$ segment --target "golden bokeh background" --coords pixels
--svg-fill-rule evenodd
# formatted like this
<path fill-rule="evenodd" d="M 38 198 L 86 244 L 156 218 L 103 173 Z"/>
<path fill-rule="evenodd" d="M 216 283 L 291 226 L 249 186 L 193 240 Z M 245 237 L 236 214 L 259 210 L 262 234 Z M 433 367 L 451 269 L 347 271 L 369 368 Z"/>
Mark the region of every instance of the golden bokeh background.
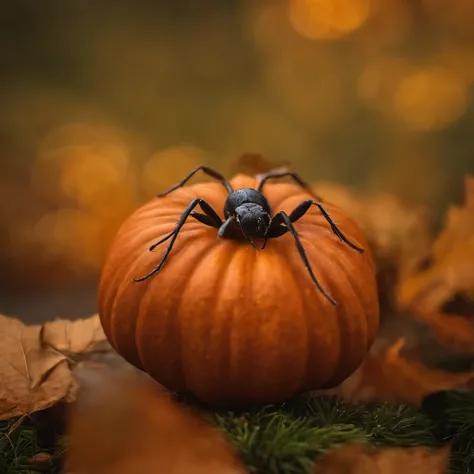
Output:
<path fill-rule="evenodd" d="M 472 101 L 474 78 L 474 4 L 473 0 L 252 0 L 231 2 L 186 0 L 166 2 L 19 0 L 3 4 L 0 16 L 0 264 L 1 270 L 0 311 L 26 318 L 85 315 L 95 310 L 95 287 L 106 250 L 119 224 L 138 205 L 185 175 L 194 165 L 206 163 L 228 173 L 236 157 L 245 151 L 258 152 L 275 161 L 287 161 L 309 181 L 330 180 L 365 190 L 394 192 L 409 203 L 428 206 L 436 222 L 449 202 L 461 196 L 463 175 L 474 172 L 474 109 Z"/>

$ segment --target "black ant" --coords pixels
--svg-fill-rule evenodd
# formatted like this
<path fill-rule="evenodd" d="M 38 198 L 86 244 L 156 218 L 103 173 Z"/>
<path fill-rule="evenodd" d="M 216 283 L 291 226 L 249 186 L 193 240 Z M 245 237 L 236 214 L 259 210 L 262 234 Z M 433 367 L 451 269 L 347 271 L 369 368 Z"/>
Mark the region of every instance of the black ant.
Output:
<path fill-rule="evenodd" d="M 145 280 L 160 270 L 168 257 L 180 231 L 189 216 L 208 226 L 218 229 L 218 237 L 223 238 L 232 238 L 239 229 L 245 238 L 254 248 L 264 250 L 268 238 L 276 238 L 290 232 L 294 238 L 297 249 L 315 285 L 333 305 L 337 305 L 336 301 L 326 292 L 317 279 L 314 274 L 298 234 L 292 224 L 298 220 L 307 212 L 312 205 L 316 206 L 330 225 L 331 229 L 335 235 L 348 245 L 359 252 L 363 252 L 363 249 L 350 242 L 339 229 L 321 204 L 315 200 L 303 200 L 289 215 L 282 210 L 272 217 L 272 211 L 267 199 L 262 192 L 265 183 L 272 178 L 290 177 L 302 188 L 309 193 L 319 201 L 310 188 L 297 174 L 285 168 L 280 168 L 257 176 L 260 181 L 257 189 L 245 188 L 234 190 L 229 182 L 218 172 L 206 166 L 201 165 L 192 170 L 182 181 L 156 197 L 163 197 L 185 185 L 188 180 L 200 170 L 223 184 L 229 194 L 224 206 L 225 222 L 221 219 L 214 209 L 204 200 L 196 197 L 188 206 L 182 214 L 173 230 L 163 238 L 148 249 L 152 251 L 162 243 L 171 238 L 169 245 L 157 267 L 144 277 L 134 279 L 135 283 Z M 264 240 L 262 247 L 257 247 L 254 241 L 256 237 Z M 204 214 L 193 211 L 199 205 Z"/>

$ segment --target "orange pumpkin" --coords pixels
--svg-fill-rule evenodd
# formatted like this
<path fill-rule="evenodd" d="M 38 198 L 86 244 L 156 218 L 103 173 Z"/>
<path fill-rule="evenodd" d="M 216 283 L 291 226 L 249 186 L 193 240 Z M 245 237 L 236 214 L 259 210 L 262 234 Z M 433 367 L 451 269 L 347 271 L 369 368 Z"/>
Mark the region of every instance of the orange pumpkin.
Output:
<path fill-rule="evenodd" d="M 186 186 L 162 198 L 154 198 L 136 211 L 123 223 L 110 249 L 104 265 L 99 288 L 99 313 L 105 333 L 117 352 L 171 390 L 190 393 L 207 402 L 221 405 L 277 402 L 305 391 L 335 386 L 357 369 L 371 346 L 379 325 L 379 309 L 373 258 L 358 226 L 334 205 L 325 202 L 324 207 L 346 237 L 366 251 L 359 253 L 334 236 L 328 223 L 317 208 L 313 207 L 295 224 L 316 277 L 338 304 L 334 307 L 314 285 L 289 233 L 269 240 L 264 250 L 257 250 L 246 241 L 217 238 L 217 230 L 190 218 L 183 227 L 163 268 L 151 278 L 138 283 L 133 280 L 146 274 L 155 267 L 166 249 L 166 243 L 151 253 L 149 247 L 172 230 L 186 207 L 196 196 L 205 199 L 223 218 L 223 208 L 228 194 L 220 183 L 213 182 Z M 281 210 L 289 213 L 302 201 L 313 197 L 296 185 L 284 183 L 270 183 L 263 189 L 274 213 Z M 230 182 L 234 188 L 256 188 L 256 178 L 238 174 Z"/>

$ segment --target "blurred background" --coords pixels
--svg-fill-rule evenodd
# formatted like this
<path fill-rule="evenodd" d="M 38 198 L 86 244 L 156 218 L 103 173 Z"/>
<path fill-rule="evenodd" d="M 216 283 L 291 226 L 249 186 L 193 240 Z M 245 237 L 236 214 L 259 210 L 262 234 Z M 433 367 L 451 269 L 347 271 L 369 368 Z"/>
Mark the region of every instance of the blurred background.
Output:
<path fill-rule="evenodd" d="M 116 0 L 18 0 L 2 3 L 0 22 L 0 312 L 32 322 L 54 318 L 87 316 L 95 312 L 95 291 L 104 255 L 120 223 L 140 204 L 184 176 L 193 167 L 204 162 L 228 174 L 236 157 L 245 151 L 258 152 L 275 161 L 287 161 L 309 181 L 330 180 L 365 191 L 392 191 L 410 204 L 428 206 L 436 222 L 448 204 L 461 198 L 464 174 L 474 172 L 473 108 L 474 60 L 474 1 L 468 0 L 249 0 L 245 1 L 181 0 L 152 2 Z"/>

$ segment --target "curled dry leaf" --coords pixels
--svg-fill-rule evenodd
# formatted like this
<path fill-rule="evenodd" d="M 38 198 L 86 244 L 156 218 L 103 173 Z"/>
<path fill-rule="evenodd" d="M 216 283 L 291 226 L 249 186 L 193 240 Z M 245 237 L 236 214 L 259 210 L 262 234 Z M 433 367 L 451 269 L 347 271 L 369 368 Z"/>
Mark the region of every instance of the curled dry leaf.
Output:
<path fill-rule="evenodd" d="M 377 263 L 380 272 L 393 272 L 395 279 L 389 284 L 394 284 L 416 271 L 429 254 L 432 238 L 428 215 L 425 209 L 421 207 L 411 207 L 405 204 L 395 196 L 387 193 L 373 194 L 359 194 L 347 187 L 329 182 L 317 182 L 311 187 L 326 200 L 332 202 L 340 207 L 359 224 L 373 250 Z"/>
<path fill-rule="evenodd" d="M 86 472 L 90 474 L 115 474 L 155 473 L 191 474 L 196 473 L 242 474 L 246 472 L 233 449 L 226 441 L 218 429 L 210 425 L 190 410 L 173 402 L 168 395 L 150 380 L 133 376 L 119 377 L 98 370 L 95 379 L 89 376 L 90 383 L 81 387 L 76 404 L 72 408 L 69 426 L 69 441 L 66 463 L 67 471 L 72 474 Z"/>
<path fill-rule="evenodd" d="M 108 346 L 97 315 L 92 317 L 75 321 L 57 320 L 40 325 L 26 326 L 18 319 L 0 315 L 0 420 L 28 414 L 47 408 L 62 400 L 68 401 L 72 399 L 77 386 L 72 370 L 77 362 L 82 360 L 86 354 L 91 357 L 98 349 L 108 351 Z"/>
<path fill-rule="evenodd" d="M 411 316 L 416 320 L 428 325 L 433 332 L 438 342 L 452 354 L 450 355 L 468 357 L 474 356 L 474 318 L 451 314 L 447 314 L 435 312 L 436 313 L 413 313 Z"/>
<path fill-rule="evenodd" d="M 20 320 L 0 315 L 0 339 L 1 343 L 0 360 L 0 419 L 6 419 L 27 414 L 50 407 L 66 396 L 72 383 L 72 376 L 66 358 L 52 349 L 41 347 L 40 337 L 41 325 L 25 326 Z"/>
<path fill-rule="evenodd" d="M 451 450 L 449 445 L 443 448 L 434 450 L 422 447 L 398 448 L 376 448 L 362 444 L 351 443 L 329 451 L 316 465 L 315 474 L 398 474 L 402 472 L 406 474 L 444 474 L 448 472 L 449 462 Z"/>
<path fill-rule="evenodd" d="M 358 370 L 341 384 L 335 388 L 321 392 L 327 395 L 335 395 L 354 403 L 379 402 L 386 402 L 396 404 L 405 403 L 420 406 L 425 396 L 436 391 L 456 389 L 464 387 L 474 380 L 474 371 L 459 373 L 452 373 L 441 370 L 427 368 L 417 361 L 406 358 L 400 353 L 405 344 L 404 339 L 400 338 L 391 345 L 384 348 L 379 352 L 371 351 Z"/>
<path fill-rule="evenodd" d="M 104 365 L 112 369 L 118 369 L 130 368 L 129 364 L 112 349 L 103 331 L 99 316 L 97 314 L 88 318 L 73 320 L 56 319 L 45 323 L 41 328 L 40 337 L 42 347 L 49 348 L 66 357 L 73 375 L 73 380 L 64 401 L 69 402 L 74 400 L 80 383 L 79 378 L 83 372 L 83 368 L 93 364 Z"/>
<path fill-rule="evenodd" d="M 423 313 L 431 313 L 440 311 L 445 304 L 459 296 L 471 302 L 474 316 L 474 177 L 467 177 L 465 184 L 465 203 L 463 207 L 453 206 L 448 210 L 444 229 L 433 244 L 430 266 L 406 279 L 400 287 L 398 293 L 399 306 Z"/>
<path fill-rule="evenodd" d="M 81 319 L 72 321 L 59 319 L 47 322 L 41 327 L 41 340 L 43 344 L 48 346 L 65 355 L 72 357 L 83 355 L 92 351 L 105 350 L 110 350 L 98 314 L 89 318 Z"/>

